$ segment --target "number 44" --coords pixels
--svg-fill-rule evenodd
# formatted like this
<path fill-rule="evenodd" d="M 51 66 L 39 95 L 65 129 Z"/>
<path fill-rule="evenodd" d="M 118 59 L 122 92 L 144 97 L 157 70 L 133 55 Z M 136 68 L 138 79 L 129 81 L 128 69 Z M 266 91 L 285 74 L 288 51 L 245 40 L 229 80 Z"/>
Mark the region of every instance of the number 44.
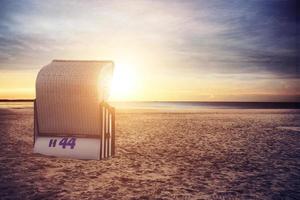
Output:
<path fill-rule="evenodd" d="M 76 144 L 76 138 L 70 138 L 64 137 L 66 138 L 62 138 L 59 143 L 60 147 L 61 145 L 65 150 L 66 146 L 70 146 L 71 149 L 75 149 L 74 148 Z"/>

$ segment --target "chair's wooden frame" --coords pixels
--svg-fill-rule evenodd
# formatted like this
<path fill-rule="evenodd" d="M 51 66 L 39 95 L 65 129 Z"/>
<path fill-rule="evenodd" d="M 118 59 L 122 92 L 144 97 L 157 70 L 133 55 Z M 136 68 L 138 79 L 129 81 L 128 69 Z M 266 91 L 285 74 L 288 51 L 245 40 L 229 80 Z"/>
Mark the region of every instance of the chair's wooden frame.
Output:
<path fill-rule="evenodd" d="M 93 135 L 74 134 L 74 137 L 85 138 L 91 138 L 100 139 L 100 159 L 109 158 L 107 157 L 114 156 L 115 154 L 115 109 L 107 103 L 103 101 L 103 102 L 100 103 L 100 116 L 101 114 L 100 121 L 100 134 L 95 136 Z M 46 133 L 41 133 L 39 130 L 38 114 L 36 106 L 36 100 L 34 100 L 34 134 L 33 141 L 35 145 L 36 138 L 39 136 L 44 137 L 66 137 L 66 135 L 60 134 L 54 133 L 56 134 Z"/>

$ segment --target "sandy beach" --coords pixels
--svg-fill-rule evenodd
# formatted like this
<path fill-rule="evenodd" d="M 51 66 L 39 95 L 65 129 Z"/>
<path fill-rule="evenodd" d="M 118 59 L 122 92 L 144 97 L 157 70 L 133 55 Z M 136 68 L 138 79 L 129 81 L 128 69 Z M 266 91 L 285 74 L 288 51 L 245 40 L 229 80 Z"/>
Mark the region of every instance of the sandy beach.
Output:
<path fill-rule="evenodd" d="M 117 110 L 116 121 L 116 156 L 111 159 L 101 161 L 89 160 L 90 161 L 49 157 L 33 154 L 33 108 L 11 109 L 1 108 L 0 113 L 0 199 L 300 199 L 300 133 L 298 128 L 300 124 L 300 111 L 294 110 L 207 110 L 171 112 L 165 111 L 145 111 Z"/>

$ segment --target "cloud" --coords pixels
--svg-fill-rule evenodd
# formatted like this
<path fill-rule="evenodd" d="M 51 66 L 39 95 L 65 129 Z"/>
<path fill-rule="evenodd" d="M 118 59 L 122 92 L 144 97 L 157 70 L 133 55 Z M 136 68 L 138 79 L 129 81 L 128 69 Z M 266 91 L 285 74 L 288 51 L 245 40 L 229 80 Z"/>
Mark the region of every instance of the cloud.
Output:
<path fill-rule="evenodd" d="M 249 1 L 245 2 L 237 1 L 210 1 L 209 5 L 204 8 L 210 8 L 206 15 L 201 14 L 201 9 L 192 13 L 200 26 L 204 20 L 204 23 L 213 25 L 215 32 L 211 32 L 206 35 L 199 31 L 194 21 L 191 22 L 193 28 L 183 35 L 183 44 L 172 46 L 176 55 L 182 55 L 181 59 L 188 63 L 185 64 L 191 66 L 197 71 L 197 69 L 208 72 L 233 73 L 239 72 L 252 73 L 274 73 L 278 75 L 283 75 L 292 74 L 299 77 L 299 63 L 300 47 L 299 43 L 300 39 L 299 32 L 299 12 L 296 12 L 298 1 L 258 1 Z"/>
<path fill-rule="evenodd" d="M 113 1 L 107 2 L 91 1 L 87 3 L 83 1 L 37 1 L 33 0 L 9 1 L 3 0 L 0 7 L 0 69 L 13 67 L 21 68 L 25 66 L 37 66 L 50 60 L 54 57 L 63 55 L 75 57 L 89 51 L 92 56 L 107 49 L 129 48 L 137 48 L 140 53 L 147 55 L 153 52 L 159 52 L 155 59 L 161 61 L 160 66 L 168 69 L 172 68 L 193 73 L 273 73 L 279 76 L 299 76 L 300 39 L 299 32 L 299 0 L 239 1 L 234 0 L 228 1 L 217 0 L 209 1 L 190 1 L 186 2 L 178 1 Z"/>

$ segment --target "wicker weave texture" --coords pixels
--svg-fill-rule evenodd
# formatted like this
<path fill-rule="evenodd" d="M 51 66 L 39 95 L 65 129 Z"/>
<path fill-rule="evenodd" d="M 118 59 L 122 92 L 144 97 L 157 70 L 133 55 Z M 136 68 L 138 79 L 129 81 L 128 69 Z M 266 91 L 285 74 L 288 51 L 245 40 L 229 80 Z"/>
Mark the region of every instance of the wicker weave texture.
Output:
<path fill-rule="evenodd" d="M 52 136 L 59 135 L 73 136 L 77 134 L 84 135 L 98 135 L 100 130 L 100 113 L 99 102 L 106 100 L 108 92 L 108 87 L 113 71 L 113 63 L 108 61 L 54 61 L 41 69 L 36 80 L 36 95 L 37 117 L 39 125 L 39 132 L 54 135 Z"/>

